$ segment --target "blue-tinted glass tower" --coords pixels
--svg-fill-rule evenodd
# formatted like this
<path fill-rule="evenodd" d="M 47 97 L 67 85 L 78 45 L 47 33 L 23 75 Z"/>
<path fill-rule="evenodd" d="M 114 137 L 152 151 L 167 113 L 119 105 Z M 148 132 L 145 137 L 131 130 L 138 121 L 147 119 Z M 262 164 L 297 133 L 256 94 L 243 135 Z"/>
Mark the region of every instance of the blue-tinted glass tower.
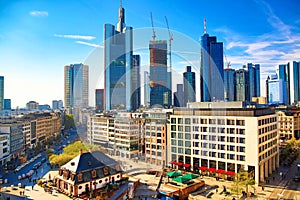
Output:
<path fill-rule="evenodd" d="M 184 95 L 183 84 L 177 84 L 177 90 L 178 91 L 174 92 L 174 107 L 183 107 L 184 105 Z"/>
<path fill-rule="evenodd" d="M 104 53 L 105 79 L 104 83 L 105 87 L 104 89 L 105 93 L 105 109 L 108 110 L 116 109 L 123 110 L 132 110 L 131 104 L 131 100 L 132 90 L 131 84 L 133 53 L 133 45 L 132 41 L 133 37 L 132 31 L 132 27 L 126 26 L 125 23 L 125 11 L 120 4 L 119 13 L 119 20 L 117 25 L 117 29 L 115 29 L 115 26 L 111 24 L 105 24 L 104 27 Z"/>
<path fill-rule="evenodd" d="M 103 111 L 104 109 L 104 89 L 96 89 L 95 92 L 95 107 L 96 111 Z"/>
<path fill-rule="evenodd" d="M 206 102 L 224 100 L 224 87 L 223 82 L 224 78 L 223 71 L 223 42 L 217 42 L 217 38 L 214 36 L 209 36 L 206 32 L 201 38 L 201 44 L 200 77 L 200 81 L 201 101 Z"/>
<path fill-rule="evenodd" d="M 300 100 L 300 62 L 292 61 L 287 64 L 287 66 L 289 70 L 289 86 L 290 100 L 290 104 L 298 103 Z"/>
<path fill-rule="evenodd" d="M 249 97 L 251 102 L 252 98 L 253 97 L 259 97 L 260 95 L 260 66 L 261 65 L 257 64 L 248 63 L 247 66 L 249 77 Z"/>
<path fill-rule="evenodd" d="M 196 101 L 196 97 L 195 90 L 196 92 L 195 79 L 195 72 L 192 72 L 191 70 L 191 66 L 186 66 L 185 71 L 183 74 L 183 78 L 184 94 L 184 106 L 188 105 L 187 104 L 187 102 L 194 102 Z"/>
<path fill-rule="evenodd" d="M 234 69 L 233 69 L 228 68 L 224 69 L 224 95 L 225 101 L 235 101 L 236 99 L 236 74 Z"/>
<path fill-rule="evenodd" d="M 247 70 L 243 68 L 243 69 L 236 70 L 236 83 L 235 81 L 236 87 L 236 100 L 239 101 L 250 101 L 249 86 L 249 74 L 248 70 Z"/>
<path fill-rule="evenodd" d="M 4 109 L 7 110 L 11 110 L 11 99 L 4 99 Z"/>
<path fill-rule="evenodd" d="M 133 62 L 132 74 L 131 79 L 132 77 L 131 84 L 132 89 L 131 102 L 131 110 L 134 111 L 140 108 L 141 102 L 141 96 L 140 73 L 140 55 L 133 55 L 133 59 L 132 64 Z"/>
<path fill-rule="evenodd" d="M 0 110 L 2 110 L 4 105 L 4 77 L 2 76 L 0 76 Z"/>
<path fill-rule="evenodd" d="M 167 70 L 167 41 L 165 40 L 151 40 L 149 45 L 150 53 L 150 106 L 159 105 L 163 107 L 167 107 L 171 106 L 170 87 L 169 89 L 170 83 L 170 79 L 169 81 L 171 74 Z"/>

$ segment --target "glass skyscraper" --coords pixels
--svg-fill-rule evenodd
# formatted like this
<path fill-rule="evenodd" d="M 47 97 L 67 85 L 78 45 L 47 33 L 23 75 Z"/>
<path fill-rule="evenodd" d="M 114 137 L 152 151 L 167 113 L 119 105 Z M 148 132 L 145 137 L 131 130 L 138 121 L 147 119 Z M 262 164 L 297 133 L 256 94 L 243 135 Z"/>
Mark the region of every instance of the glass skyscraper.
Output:
<path fill-rule="evenodd" d="M 118 109 L 119 110 L 132 110 L 131 103 L 132 88 L 131 81 L 132 77 L 133 57 L 133 41 L 132 27 L 126 26 L 125 23 L 125 11 L 120 4 L 119 12 L 119 16 L 118 20 L 117 29 L 115 29 L 115 26 L 111 24 L 105 24 L 104 27 L 104 54 L 105 78 L 104 82 L 105 100 L 105 109 L 108 110 Z"/>
<path fill-rule="evenodd" d="M 290 104 L 298 103 L 300 100 L 300 62 L 292 61 L 288 63 L 287 66 L 289 73 L 289 90 L 290 98 L 289 96 L 290 102 Z"/>
<path fill-rule="evenodd" d="M 183 107 L 184 105 L 184 97 L 183 84 L 177 84 L 177 90 L 178 91 L 174 92 L 174 107 Z"/>
<path fill-rule="evenodd" d="M 266 87 L 267 95 L 267 100 L 269 104 L 287 104 L 287 98 L 286 85 L 284 80 L 279 78 L 277 74 L 273 74 L 275 75 L 268 76 L 266 83 L 267 89 Z"/>
<path fill-rule="evenodd" d="M 2 76 L 0 76 L 0 110 L 2 110 L 4 105 L 4 77 Z"/>
<path fill-rule="evenodd" d="M 225 101 L 235 101 L 236 99 L 236 74 L 234 69 L 233 69 L 228 68 L 224 69 L 224 95 Z"/>
<path fill-rule="evenodd" d="M 239 101 L 250 101 L 249 88 L 249 72 L 245 69 L 238 69 L 240 70 L 236 70 L 236 100 Z"/>
<path fill-rule="evenodd" d="M 73 110 L 78 109 L 87 108 L 88 106 L 88 93 L 89 85 L 88 87 L 89 78 L 88 73 L 90 68 L 86 65 L 80 64 L 71 64 L 64 67 L 64 97 L 65 107 L 68 113 L 70 114 L 74 114 Z"/>
<path fill-rule="evenodd" d="M 141 93 L 140 76 L 140 55 L 133 55 L 133 62 L 131 86 L 132 87 L 131 104 L 131 110 L 134 111 L 140 108 L 141 102 Z"/>
<path fill-rule="evenodd" d="M 257 64 L 248 63 L 247 66 L 249 77 L 249 99 L 251 102 L 252 98 L 253 97 L 259 97 L 260 95 L 260 66 L 261 65 Z"/>
<path fill-rule="evenodd" d="M 162 107 L 167 107 L 171 106 L 171 96 L 170 98 L 171 92 L 170 83 L 171 73 L 167 71 L 167 41 L 165 40 L 151 40 L 149 45 L 150 53 L 150 106 L 159 105 L 164 106 Z"/>
<path fill-rule="evenodd" d="M 184 94 L 184 106 L 186 106 L 188 102 L 194 102 L 196 101 L 195 78 L 195 72 L 192 72 L 191 70 L 191 66 L 186 66 L 185 71 L 183 74 L 183 78 Z"/>
<path fill-rule="evenodd" d="M 206 102 L 224 100 L 224 86 L 223 79 L 224 81 L 223 68 L 223 42 L 217 42 L 217 38 L 214 36 L 209 36 L 206 32 L 201 38 L 201 43 L 200 78 L 200 84 L 201 98 L 201 102 Z"/>
<path fill-rule="evenodd" d="M 95 109 L 98 111 L 103 111 L 104 109 L 104 89 L 96 89 L 95 92 Z"/>

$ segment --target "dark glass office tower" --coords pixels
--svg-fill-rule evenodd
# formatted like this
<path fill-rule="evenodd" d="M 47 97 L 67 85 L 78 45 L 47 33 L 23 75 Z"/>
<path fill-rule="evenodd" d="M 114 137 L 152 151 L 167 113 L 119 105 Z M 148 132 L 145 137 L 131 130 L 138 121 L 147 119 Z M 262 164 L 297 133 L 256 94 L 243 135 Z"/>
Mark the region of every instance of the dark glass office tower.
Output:
<path fill-rule="evenodd" d="M 177 90 L 178 91 L 174 92 L 174 107 L 183 107 L 184 105 L 184 95 L 183 84 L 177 84 Z"/>
<path fill-rule="evenodd" d="M 245 68 L 243 69 L 236 70 L 236 100 L 239 101 L 250 101 L 249 86 L 249 72 Z"/>
<path fill-rule="evenodd" d="M 217 101 L 224 100 L 224 86 L 223 81 L 224 77 L 223 72 L 223 42 L 217 42 L 217 38 L 214 36 L 210 36 L 205 32 L 203 36 L 201 36 L 201 40 L 200 75 L 200 81 L 201 101 L 204 102 Z"/>
<path fill-rule="evenodd" d="M 247 66 L 249 77 L 249 98 L 251 102 L 252 98 L 253 97 L 259 97 L 260 95 L 260 66 L 261 65 L 257 64 L 248 63 Z"/>
<path fill-rule="evenodd" d="M 103 111 L 104 109 L 104 89 L 96 89 L 95 92 L 95 107 L 96 111 Z"/>
<path fill-rule="evenodd" d="M 225 101 L 235 101 L 236 99 L 236 74 L 234 69 L 233 69 L 228 68 L 224 69 L 224 95 Z"/>
<path fill-rule="evenodd" d="M 67 111 L 67 113 L 72 114 L 75 109 L 80 109 L 89 107 L 88 106 L 88 93 L 89 85 L 88 87 L 89 78 L 88 74 L 89 68 L 87 65 L 79 64 L 71 64 L 64 67 L 64 80 L 65 78 L 64 87 L 65 91 L 64 92 L 64 97 L 65 107 Z"/>
<path fill-rule="evenodd" d="M 184 106 L 188 105 L 187 104 L 187 102 L 194 102 L 196 101 L 195 86 L 195 72 L 192 72 L 191 70 L 191 66 L 186 66 L 185 71 L 183 74 L 183 78 L 184 92 Z"/>
<path fill-rule="evenodd" d="M 131 102 L 131 110 L 134 111 L 140 108 L 141 102 L 141 96 L 140 73 L 140 55 L 133 55 L 133 60 L 132 77 L 131 84 L 132 89 Z"/>
<path fill-rule="evenodd" d="M 149 45 L 150 53 L 150 106 L 156 105 L 160 105 L 164 107 L 168 107 L 171 106 L 170 96 L 171 94 L 169 86 L 170 86 L 170 76 L 171 78 L 170 72 L 167 71 L 167 41 L 165 40 L 152 40 Z"/>
<path fill-rule="evenodd" d="M 125 23 L 125 11 L 120 4 L 119 13 L 119 20 L 117 25 L 117 29 L 115 29 L 115 26 L 111 24 L 104 24 L 104 48 L 105 48 L 104 52 L 105 80 L 105 90 L 105 109 L 108 110 L 116 109 L 123 110 L 132 110 L 131 105 L 131 101 L 132 89 L 131 84 L 133 53 L 133 42 L 132 44 L 133 34 L 132 27 L 126 26 Z"/>

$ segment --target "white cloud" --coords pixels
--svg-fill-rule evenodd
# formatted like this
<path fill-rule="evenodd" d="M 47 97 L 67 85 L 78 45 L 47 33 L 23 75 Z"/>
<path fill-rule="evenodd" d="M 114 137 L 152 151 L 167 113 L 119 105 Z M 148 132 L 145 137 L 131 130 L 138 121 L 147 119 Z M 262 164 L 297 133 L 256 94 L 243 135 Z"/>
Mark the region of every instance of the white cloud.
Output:
<path fill-rule="evenodd" d="M 87 40 L 93 40 L 97 37 L 92 36 L 76 35 L 66 35 L 58 34 L 54 34 L 54 37 L 66 38 L 70 39 L 74 39 Z"/>
<path fill-rule="evenodd" d="M 31 16 L 38 17 L 47 17 L 48 16 L 48 12 L 46 11 L 39 11 L 35 10 L 37 11 L 32 11 L 29 13 Z"/>
<path fill-rule="evenodd" d="M 85 45 L 98 48 L 104 48 L 104 46 L 102 45 L 95 44 L 82 41 L 76 41 L 76 43 Z"/>

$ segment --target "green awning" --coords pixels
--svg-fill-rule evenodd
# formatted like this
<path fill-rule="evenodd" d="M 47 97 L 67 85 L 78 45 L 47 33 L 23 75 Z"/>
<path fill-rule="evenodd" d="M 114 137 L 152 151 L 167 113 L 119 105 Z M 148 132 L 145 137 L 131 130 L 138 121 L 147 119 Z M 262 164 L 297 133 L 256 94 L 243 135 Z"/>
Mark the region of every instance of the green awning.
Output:
<path fill-rule="evenodd" d="M 200 177 L 198 175 L 190 173 L 191 174 L 186 174 L 182 177 L 187 178 L 190 180 L 198 177 Z"/>
<path fill-rule="evenodd" d="M 172 178 L 175 177 L 181 176 L 181 173 L 177 171 L 174 171 L 170 172 L 166 172 L 167 175 Z"/>
<path fill-rule="evenodd" d="M 190 180 L 191 179 L 186 178 L 182 176 L 179 177 L 171 179 L 176 182 L 183 183 L 184 183 Z"/>

